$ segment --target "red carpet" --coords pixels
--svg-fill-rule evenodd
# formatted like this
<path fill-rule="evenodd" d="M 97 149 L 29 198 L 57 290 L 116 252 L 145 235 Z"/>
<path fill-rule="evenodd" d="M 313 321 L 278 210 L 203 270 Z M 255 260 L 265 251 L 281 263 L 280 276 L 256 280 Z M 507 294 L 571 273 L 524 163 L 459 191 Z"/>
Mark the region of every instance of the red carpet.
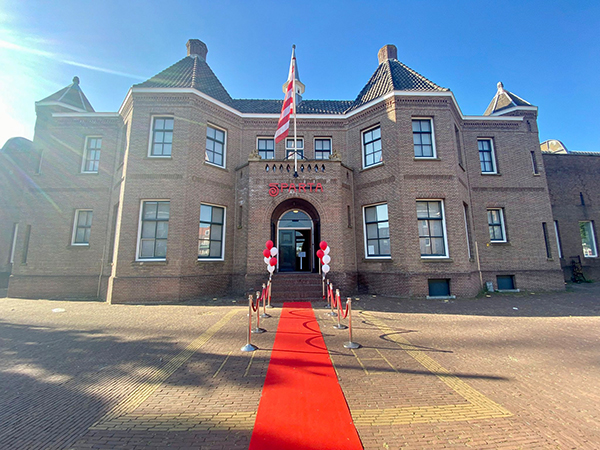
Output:
<path fill-rule="evenodd" d="M 329 450 L 350 450 L 363 449 L 333 367 L 310 302 L 291 302 L 284 304 L 264 385 L 249 450 L 306 450 L 310 449 Z"/>

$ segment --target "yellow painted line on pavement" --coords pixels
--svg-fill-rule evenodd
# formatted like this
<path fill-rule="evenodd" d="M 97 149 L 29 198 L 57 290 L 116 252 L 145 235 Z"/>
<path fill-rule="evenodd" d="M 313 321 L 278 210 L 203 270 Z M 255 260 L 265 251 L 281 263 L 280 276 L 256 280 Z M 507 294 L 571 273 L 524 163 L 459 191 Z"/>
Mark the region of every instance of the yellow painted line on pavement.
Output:
<path fill-rule="evenodd" d="M 351 413 L 356 424 L 383 425 L 404 424 L 422 422 L 430 422 L 471 420 L 513 416 L 510 412 L 464 382 L 423 352 L 419 350 L 405 338 L 396 333 L 380 319 L 373 315 L 363 311 L 363 315 L 368 317 L 370 322 L 385 334 L 387 338 L 395 342 L 408 354 L 455 392 L 469 402 L 468 404 L 458 405 L 428 406 L 420 407 L 404 407 L 374 410 L 352 410 Z"/>
<path fill-rule="evenodd" d="M 177 370 L 197 351 L 203 346 L 226 324 L 230 321 L 233 316 L 239 312 L 239 310 L 232 310 L 215 323 L 177 355 L 164 365 L 151 374 L 149 378 L 141 383 L 137 389 L 125 399 L 116 405 L 90 428 L 94 428 L 103 423 L 132 412 L 140 405 L 163 383 Z"/>

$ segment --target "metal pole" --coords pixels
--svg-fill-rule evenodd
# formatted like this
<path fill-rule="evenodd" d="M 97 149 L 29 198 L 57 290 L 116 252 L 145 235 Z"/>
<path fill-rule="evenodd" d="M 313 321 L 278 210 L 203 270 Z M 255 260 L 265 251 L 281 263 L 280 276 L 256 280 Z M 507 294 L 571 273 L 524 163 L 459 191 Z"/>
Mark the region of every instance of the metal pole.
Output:
<path fill-rule="evenodd" d="M 296 77 L 296 68 L 295 49 L 295 45 L 293 45 L 293 75 L 292 79 L 293 87 L 293 103 L 294 125 L 294 177 L 298 177 L 297 164 L 297 135 L 296 118 L 297 114 L 296 93 L 296 85 L 295 81 Z"/>
<path fill-rule="evenodd" d="M 325 298 L 325 275 L 323 275 L 322 280 L 322 290 L 323 298 Z M 329 280 L 327 280 L 327 284 L 329 284 Z"/>
<path fill-rule="evenodd" d="M 337 315 L 337 314 L 333 309 L 333 301 L 334 300 L 330 301 L 330 313 L 327 314 L 332 317 L 336 317 Z M 329 279 L 328 281 L 328 285 L 327 294 L 329 299 L 329 291 L 330 293 L 333 289 L 333 287 L 332 282 L 330 286 L 329 285 Z"/>
<path fill-rule="evenodd" d="M 249 295 L 249 312 L 248 316 L 249 320 L 247 334 L 247 343 L 241 349 L 242 352 L 250 352 L 254 351 L 258 349 L 255 345 L 251 344 L 251 339 L 252 317 L 252 307 L 253 299 L 252 295 Z"/>
<path fill-rule="evenodd" d="M 266 313 L 266 301 L 269 295 L 268 296 L 268 291 L 266 286 L 263 282 L 262 288 L 263 286 L 263 291 L 264 295 L 262 299 L 263 301 L 263 314 L 260 316 L 263 318 L 267 318 L 271 317 L 270 315 Z"/>
<path fill-rule="evenodd" d="M 342 316 L 341 307 L 341 301 L 339 293 L 339 289 L 336 289 L 336 294 L 335 292 L 338 310 L 337 317 L 338 317 L 338 321 L 337 325 L 334 326 L 334 328 L 339 329 L 344 329 L 349 328 L 341 323 L 341 314 Z"/>
<path fill-rule="evenodd" d="M 271 287 L 272 283 L 271 278 L 272 280 L 272 276 L 270 273 L 269 278 L 269 280 L 267 285 L 268 289 L 268 301 L 267 308 L 274 308 L 271 304 Z"/>
<path fill-rule="evenodd" d="M 257 322 L 256 324 L 256 328 L 252 330 L 252 333 L 257 334 L 263 333 L 267 330 L 260 328 L 260 292 L 256 291 L 257 304 L 256 313 Z"/>
<path fill-rule="evenodd" d="M 350 349 L 356 349 L 361 347 L 361 345 L 357 343 L 353 342 L 352 329 L 352 308 L 351 303 L 352 305 L 351 299 L 349 296 L 347 299 L 348 310 L 349 338 L 349 342 L 345 343 L 343 347 Z"/>

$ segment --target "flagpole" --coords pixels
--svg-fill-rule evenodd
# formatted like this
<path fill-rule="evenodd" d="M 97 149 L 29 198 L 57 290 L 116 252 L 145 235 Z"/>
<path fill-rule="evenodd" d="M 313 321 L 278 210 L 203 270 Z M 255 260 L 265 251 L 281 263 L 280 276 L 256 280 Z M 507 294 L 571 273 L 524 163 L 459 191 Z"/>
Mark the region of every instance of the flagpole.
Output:
<path fill-rule="evenodd" d="M 294 125 L 294 177 L 298 177 L 297 164 L 297 155 L 298 157 L 297 148 L 297 137 L 296 118 L 297 110 L 296 112 L 297 107 L 296 98 L 296 85 L 295 81 L 296 77 L 296 65 L 295 50 L 296 46 L 293 44 L 293 75 L 292 79 L 293 87 L 293 103 Z"/>

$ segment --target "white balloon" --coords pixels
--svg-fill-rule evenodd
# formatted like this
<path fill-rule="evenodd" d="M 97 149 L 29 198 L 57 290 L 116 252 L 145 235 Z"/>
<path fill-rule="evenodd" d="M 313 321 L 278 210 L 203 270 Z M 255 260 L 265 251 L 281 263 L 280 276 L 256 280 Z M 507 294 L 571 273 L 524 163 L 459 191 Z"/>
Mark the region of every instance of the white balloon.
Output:
<path fill-rule="evenodd" d="M 328 255 L 324 255 L 322 259 L 323 263 L 325 264 L 329 264 L 331 260 L 331 257 Z"/>
<path fill-rule="evenodd" d="M 278 249 L 276 247 L 272 247 L 270 251 L 272 257 L 275 257 L 278 253 Z"/>
<path fill-rule="evenodd" d="M 326 264 L 325 263 L 322 267 L 322 272 L 326 274 L 330 271 L 330 266 Z"/>
<path fill-rule="evenodd" d="M 267 269 L 269 273 L 273 274 L 272 273 L 274 272 L 275 268 L 275 266 L 271 266 L 269 265 Z"/>
<path fill-rule="evenodd" d="M 270 258 L 266 257 L 264 257 L 264 260 L 265 264 L 270 265 Z"/>
<path fill-rule="evenodd" d="M 324 251 L 324 254 L 327 255 L 330 253 L 330 248 L 328 245 L 327 247 Z"/>

